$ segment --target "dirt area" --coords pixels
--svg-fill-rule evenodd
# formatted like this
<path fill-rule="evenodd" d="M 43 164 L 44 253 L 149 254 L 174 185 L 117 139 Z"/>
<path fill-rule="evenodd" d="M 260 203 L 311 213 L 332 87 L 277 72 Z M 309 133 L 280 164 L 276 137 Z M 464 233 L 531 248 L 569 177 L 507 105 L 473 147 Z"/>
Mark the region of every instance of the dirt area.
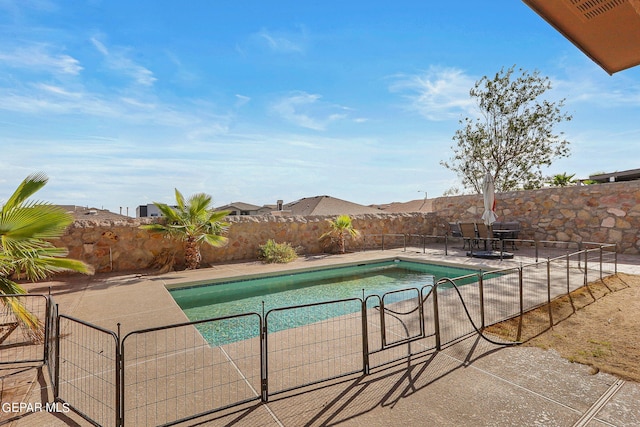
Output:
<path fill-rule="evenodd" d="M 553 301 L 550 310 L 547 305 L 527 313 L 522 320 L 515 319 L 487 328 L 488 332 L 515 340 L 523 341 L 525 346 L 534 346 L 546 349 L 555 349 L 566 359 L 591 366 L 594 374 L 600 371 L 610 373 L 626 380 L 640 382 L 640 302 L 640 276 L 620 273 L 589 285 L 572 293 L 570 298 L 566 297 Z"/>

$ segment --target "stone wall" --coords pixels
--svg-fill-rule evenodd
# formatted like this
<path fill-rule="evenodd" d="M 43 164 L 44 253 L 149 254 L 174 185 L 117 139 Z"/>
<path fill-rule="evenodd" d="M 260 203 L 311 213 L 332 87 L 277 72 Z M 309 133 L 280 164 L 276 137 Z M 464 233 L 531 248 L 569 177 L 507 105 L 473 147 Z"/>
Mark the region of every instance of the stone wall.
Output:
<path fill-rule="evenodd" d="M 519 238 L 541 240 L 610 243 L 617 243 L 619 252 L 635 254 L 640 253 L 640 181 L 623 182 L 554 188 L 502 193 L 496 194 L 496 212 L 499 221 L 519 221 L 522 229 Z M 433 202 L 433 209 L 442 223 L 459 221 L 468 222 L 479 222 L 483 211 L 483 199 L 481 195 L 436 198 Z"/>
<path fill-rule="evenodd" d="M 626 182 L 511 192 L 497 194 L 496 211 L 500 221 L 520 221 L 522 230 L 520 237 L 526 239 L 562 241 L 617 243 L 619 252 L 640 254 L 640 181 Z M 138 228 L 153 219 L 129 219 L 120 221 L 101 221 L 81 220 L 75 221 L 56 245 L 69 248 L 69 257 L 92 264 L 98 272 L 127 271 L 159 267 L 174 254 L 179 265 L 185 261 L 182 246 Z M 307 217 L 246 216 L 229 218 L 231 226 L 228 232 L 228 245 L 222 248 L 203 247 L 203 264 L 256 259 L 258 247 L 269 239 L 288 243 L 300 248 L 302 254 L 315 254 L 323 251 L 318 241 L 319 236 L 329 230 L 327 217 L 319 216 Z M 483 211 L 482 195 L 468 195 L 432 199 L 433 213 L 392 214 L 375 214 L 352 216 L 354 227 L 366 235 L 385 234 L 415 234 L 444 235 L 448 229 L 448 222 L 466 221 L 470 222 L 479 221 Z M 356 242 L 348 242 L 348 249 L 357 250 Z"/>
<path fill-rule="evenodd" d="M 181 245 L 161 236 L 139 229 L 140 225 L 154 220 L 148 219 L 131 219 L 120 221 L 102 221 L 80 220 L 74 222 L 67 232 L 56 244 L 68 248 L 70 258 L 81 260 L 94 266 L 97 272 L 124 271 L 161 267 L 167 259 L 175 254 L 178 266 L 184 262 L 184 253 Z M 287 242 L 300 249 L 301 254 L 323 253 L 318 238 L 329 229 L 327 220 L 334 217 L 316 216 L 309 217 L 247 216 L 241 216 L 228 218 L 231 225 L 227 234 L 228 244 L 223 248 L 202 247 L 203 264 L 256 259 L 258 248 L 270 238 L 280 242 Z M 366 235 L 381 234 L 431 234 L 436 226 L 436 218 L 435 214 L 414 213 L 410 214 L 373 214 L 352 216 L 354 227 Z M 358 250 L 360 242 L 347 242 L 347 250 Z"/>

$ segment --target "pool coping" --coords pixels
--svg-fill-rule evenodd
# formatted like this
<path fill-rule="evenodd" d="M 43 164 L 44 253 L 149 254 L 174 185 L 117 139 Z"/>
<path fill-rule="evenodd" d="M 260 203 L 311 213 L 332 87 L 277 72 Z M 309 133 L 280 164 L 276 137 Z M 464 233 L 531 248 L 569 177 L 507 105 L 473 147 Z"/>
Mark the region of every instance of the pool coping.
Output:
<path fill-rule="evenodd" d="M 412 258 L 396 256 L 385 259 L 363 260 L 317 267 L 308 267 L 296 268 L 268 273 L 256 273 L 238 276 L 221 277 L 212 279 L 204 279 L 192 282 L 184 282 L 170 283 L 165 286 L 168 291 L 192 288 L 203 286 L 224 284 L 236 282 L 288 276 L 334 269 L 346 268 L 368 264 L 373 264 L 400 261 L 411 263 L 425 264 L 443 266 L 467 270 L 471 273 L 494 271 L 494 269 L 474 269 L 467 265 L 446 262 L 425 260 L 419 260 Z"/>

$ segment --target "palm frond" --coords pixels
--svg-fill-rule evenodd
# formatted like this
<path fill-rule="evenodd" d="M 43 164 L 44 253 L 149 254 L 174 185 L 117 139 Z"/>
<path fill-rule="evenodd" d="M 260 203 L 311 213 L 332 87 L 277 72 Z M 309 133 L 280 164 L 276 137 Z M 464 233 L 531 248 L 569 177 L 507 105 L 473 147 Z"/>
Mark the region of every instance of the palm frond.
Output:
<path fill-rule="evenodd" d="M 177 188 L 176 187 L 175 192 L 176 203 L 179 211 L 184 211 L 185 209 L 185 201 L 183 196 L 182 193 L 181 194 Z"/>
<path fill-rule="evenodd" d="M 26 239 L 53 239 L 59 237 L 64 231 L 73 221 L 73 217 L 63 209 L 52 205 L 44 204 L 32 204 L 15 208 L 5 211 L 4 215 L 0 218 L 0 234 L 7 239 L 17 240 Z"/>
<path fill-rule="evenodd" d="M 229 224 L 221 220 L 231 212 L 227 211 L 214 212 L 209 209 L 212 201 L 212 197 L 204 193 L 197 193 L 193 195 L 186 201 L 181 193 L 175 188 L 176 202 L 176 207 L 172 208 L 167 205 L 159 203 L 154 203 L 165 217 L 165 221 L 161 223 L 142 225 L 141 228 L 151 232 L 163 234 L 186 243 L 185 250 L 185 258 L 188 268 L 196 268 L 201 258 L 199 244 L 207 244 L 218 247 L 226 244 L 227 239 L 221 236 L 227 229 Z"/>
<path fill-rule="evenodd" d="M 66 259 L 68 252 L 65 248 L 55 247 L 49 240 L 59 238 L 65 230 L 73 221 L 73 217 L 61 208 L 47 203 L 36 201 L 29 201 L 28 198 L 45 185 L 49 181 L 43 173 L 28 175 L 0 209 L 0 294 L 6 295 L 26 293 L 24 289 L 10 279 L 17 277 L 38 280 L 44 279 L 53 273 L 64 271 L 75 271 L 89 274 L 93 272 L 89 266 L 80 261 Z M 2 298 L 2 302 L 18 318 L 28 334 L 36 337 L 41 334 L 41 322 L 27 309 L 19 298 L 15 297 Z"/>
<path fill-rule="evenodd" d="M 1 212 L 4 216 L 5 210 L 10 210 L 20 205 L 32 195 L 44 186 L 48 181 L 48 179 L 44 173 L 38 172 L 30 175 L 25 178 L 3 206 Z"/>

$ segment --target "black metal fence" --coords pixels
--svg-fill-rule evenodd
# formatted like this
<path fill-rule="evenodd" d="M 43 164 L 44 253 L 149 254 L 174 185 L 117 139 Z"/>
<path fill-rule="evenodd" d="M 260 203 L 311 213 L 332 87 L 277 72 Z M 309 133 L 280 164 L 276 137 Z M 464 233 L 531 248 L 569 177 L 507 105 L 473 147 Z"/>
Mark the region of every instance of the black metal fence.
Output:
<path fill-rule="evenodd" d="M 45 295 L 1 295 L 0 314 L 0 365 L 19 363 L 45 363 L 47 356 L 49 337 L 51 329 L 48 324 L 50 320 L 49 310 L 51 306 L 49 298 Z M 29 327 L 17 318 L 15 313 L 22 313 L 34 327 Z"/>
<path fill-rule="evenodd" d="M 263 361 L 262 342 L 262 318 L 258 314 L 250 313 L 241 315 L 179 324 L 136 331 L 127 334 L 122 341 L 122 393 L 123 421 L 124 425 L 141 426 L 169 425 L 182 422 L 233 406 L 262 398 Z M 236 339 L 236 333 L 245 334 L 241 339 Z"/>
<path fill-rule="evenodd" d="M 65 403 L 85 419 L 102 426 L 121 426 L 120 375 L 120 361 L 119 334 L 66 315 L 58 315 L 56 328 L 57 332 L 55 372 L 53 387 L 56 401 Z"/>
<path fill-rule="evenodd" d="M 75 411 L 96 425 L 114 426 L 173 425 L 251 401 L 267 401 L 274 395 L 350 375 L 365 375 L 373 370 L 406 358 L 437 351 L 472 334 L 479 334 L 491 342 L 508 345 L 521 340 L 527 317 L 523 316 L 532 309 L 549 307 L 552 302 L 617 269 L 615 253 L 601 246 L 514 268 L 483 272 L 413 288 L 399 289 L 379 295 L 273 309 L 262 315 L 255 313 L 164 326 L 130 332 L 121 339 L 121 334 L 98 327 L 73 317 L 57 314 L 50 298 L 29 306 L 51 321 L 46 345 L 37 344 L 33 353 L 14 354 L 14 359 L 47 361 L 52 372 L 55 401 L 65 402 Z M 548 309 L 548 317 L 536 324 L 539 329 L 553 325 L 552 311 Z M 497 324 L 506 325 L 497 331 L 488 326 Z"/>

